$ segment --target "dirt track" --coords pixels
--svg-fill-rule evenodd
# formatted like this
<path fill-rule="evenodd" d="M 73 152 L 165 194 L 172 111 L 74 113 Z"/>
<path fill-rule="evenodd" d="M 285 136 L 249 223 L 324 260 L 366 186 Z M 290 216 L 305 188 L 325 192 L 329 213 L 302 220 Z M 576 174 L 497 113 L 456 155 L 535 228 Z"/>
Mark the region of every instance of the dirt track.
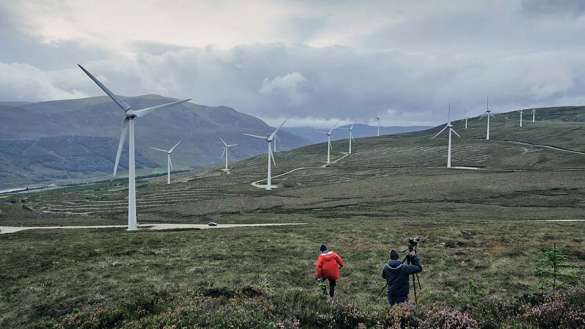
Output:
<path fill-rule="evenodd" d="M 164 223 L 158 224 L 145 224 L 139 225 L 139 230 L 159 231 L 166 230 L 189 229 L 211 229 L 226 228 L 249 227 L 283 226 L 300 225 L 304 225 L 307 223 L 277 223 L 255 224 L 219 224 L 216 226 L 210 226 L 206 224 L 180 224 Z M 0 234 L 8 234 L 28 230 L 68 229 L 93 229 L 116 228 L 126 228 L 128 225 L 99 225 L 97 226 L 40 226 L 24 227 L 4 226 L 0 226 Z"/>

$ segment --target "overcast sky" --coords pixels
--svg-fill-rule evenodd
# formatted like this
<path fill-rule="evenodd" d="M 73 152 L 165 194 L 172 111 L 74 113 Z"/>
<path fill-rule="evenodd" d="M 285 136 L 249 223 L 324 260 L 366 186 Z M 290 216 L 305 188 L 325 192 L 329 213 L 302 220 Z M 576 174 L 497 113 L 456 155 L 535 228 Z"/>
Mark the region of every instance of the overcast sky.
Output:
<path fill-rule="evenodd" d="M 0 101 L 39 101 L 101 95 L 100 91 L 74 64 L 82 63 L 117 93 L 130 96 L 151 93 L 172 97 L 193 97 L 193 102 L 206 105 L 225 105 L 259 117 L 274 125 L 283 117 L 291 118 L 291 125 L 331 125 L 334 121 L 367 123 L 379 115 L 385 125 L 432 124 L 444 121 L 448 104 L 452 104 L 455 117 L 480 114 L 484 109 L 487 95 L 494 111 L 504 111 L 522 107 L 585 104 L 585 1 L 579 0 L 434 0 L 329 1 L 117 0 L 30 0 L 32 1 L 0 1 Z"/>

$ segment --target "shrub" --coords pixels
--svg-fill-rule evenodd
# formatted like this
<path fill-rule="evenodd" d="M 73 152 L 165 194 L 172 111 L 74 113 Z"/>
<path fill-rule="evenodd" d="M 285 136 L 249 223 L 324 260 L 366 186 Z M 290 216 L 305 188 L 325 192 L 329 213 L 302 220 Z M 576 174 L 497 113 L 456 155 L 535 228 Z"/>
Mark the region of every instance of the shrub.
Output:
<path fill-rule="evenodd" d="M 418 324 L 417 319 L 415 313 L 415 305 L 407 303 L 402 303 L 393 306 L 384 313 L 382 323 L 385 328 L 399 329 L 412 328 L 416 328 Z"/>
<path fill-rule="evenodd" d="M 565 328 L 570 329 L 585 328 L 585 309 L 568 304 L 565 297 L 556 297 L 545 303 L 527 308 L 520 318 L 526 322 L 534 325 L 540 328 Z"/>
<path fill-rule="evenodd" d="M 424 321 L 422 321 L 419 327 L 421 329 L 479 329 L 478 322 L 472 318 L 466 313 L 455 310 L 444 309 L 433 312 L 429 312 L 426 317 Z"/>

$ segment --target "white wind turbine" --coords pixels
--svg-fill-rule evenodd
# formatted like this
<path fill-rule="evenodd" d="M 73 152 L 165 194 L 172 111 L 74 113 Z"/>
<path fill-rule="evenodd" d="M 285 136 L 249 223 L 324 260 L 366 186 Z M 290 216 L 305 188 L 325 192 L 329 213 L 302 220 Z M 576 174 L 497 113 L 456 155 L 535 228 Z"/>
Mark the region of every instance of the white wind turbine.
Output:
<path fill-rule="evenodd" d="M 523 109 L 520 109 L 519 112 L 519 127 L 522 128 L 523 126 Z"/>
<path fill-rule="evenodd" d="M 223 151 L 221 156 L 220 157 L 220 158 L 225 156 L 225 168 L 221 170 L 229 174 L 230 172 L 229 166 L 228 163 L 228 157 L 229 149 L 238 145 L 239 144 L 227 144 L 220 136 L 219 139 L 222 142 L 223 146 Z"/>
<path fill-rule="evenodd" d="M 376 117 L 377 125 L 377 135 L 379 138 L 380 134 L 380 117 L 378 116 Z"/>
<path fill-rule="evenodd" d="M 490 141 L 490 119 L 492 115 L 490 110 L 489 109 L 489 98 L 486 98 L 486 111 L 482 116 L 488 117 L 487 118 L 486 136 L 486 140 Z"/>
<path fill-rule="evenodd" d="M 536 110 L 534 109 L 532 109 L 532 122 L 534 125 L 535 121 L 535 116 Z"/>
<path fill-rule="evenodd" d="M 274 159 L 274 156 L 272 147 L 272 143 L 276 134 L 277 134 L 279 130 L 283 127 L 287 120 L 284 120 L 280 126 L 274 130 L 271 134 L 266 136 L 262 136 L 244 133 L 243 135 L 249 136 L 254 138 L 266 140 L 267 144 L 267 180 L 266 178 L 267 183 L 265 187 L 266 190 L 272 190 L 273 187 L 277 187 L 271 184 L 272 176 L 272 163 L 276 168 L 276 163 Z"/>
<path fill-rule="evenodd" d="M 451 153 L 452 145 L 452 134 L 453 132 L 456 136 L 461 137 L 458 133 L 454 130 L 450 120 L 450 104 L 449 107 L 448 121 L 444 128 L 440 130 L 437 134 L 433 136 L 433 139 L 437 137 L 441 134 L 446 130 L 448 129 L 448 145 L 447 164 L 447 168 L 451 168 L 451 157 L 452 151 Z"/>
<path fill-rule="evenodd" d="M 348 129 L 349 134 L 348 139 L 348 155 L 351 155 L 352 153 L 352 141 L 354 140 L 352 132 L 354 125 L 355 124 L 351 124 L 349 128 Z"/>
<path fill-rule="evenodd" d="M 128 231 L 137 230 L 136 207 L 135 184 L 135 145 L 134 122 L 136 118 L 142 117 L 156 110 L 166 108 L 186 102 L 192 99 L 186 99 L 136 110 L 132 109 L 132 107 L 114 94 L 95 77 L 79 64 L 78 65 L 88 76 L 91 80 L 95 82 L 102 91 L 110 97 L 124 112 L 123 126 L 121 131 L 120 140 L 117 151 L 113 175 L 116 175 L 121 154 L 125 141 L 126 135 L 129 135 L 129 162 L 128 166 L 129 172 L 128 179 L 129 183 L 128 194 Z"/>
<path fill-rule="evenodd" d="M 465 121 L 465 128 L 463 129 L 468 129 L 468 119 L 466 116 Z"/>
<path fill-rule="evenodd" d="M 327 163 L 325 164 L 330 165 L 331 163 L 331 153 L 332 147 L 331 138 L 333 130 L 337 127 L 337 123 L 336 125 L 332 127 L 332 128 L 325 132 L 327 136 Z"/>
<path fill-rule="evenodd" d="M 171 149 L 167 150 L 161 149 L 162 148 L 150 147 L 155 150 L 162 152 L 167 153 L 167 184 L 170 184 L 170 180 L 171 170 L 175 168 L 174 167 L 171 159 L 173 151 L 181 144 L 182 140 L 181 140 L 175 144 Z"/>

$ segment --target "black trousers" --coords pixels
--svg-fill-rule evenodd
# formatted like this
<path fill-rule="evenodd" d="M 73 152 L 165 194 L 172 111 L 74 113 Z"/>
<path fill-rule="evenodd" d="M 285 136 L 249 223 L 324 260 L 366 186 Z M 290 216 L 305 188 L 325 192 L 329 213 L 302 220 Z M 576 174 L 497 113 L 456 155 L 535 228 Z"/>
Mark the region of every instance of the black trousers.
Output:
<path fill-rule="evenodd" d="M 389 294 L 387 296 L 389 305 L 393 305 L 403 303 L 408 301 L 408 296 L 393 296 Z"/>
<path fill-rule="evenodd" d="M 329 280 L 329 295 L 330 297 L 334 297 L 335 290 L 336 284 L 336 280 L 327 279 Z M 327 290 L 325 286 L 323 286 L 323 294 L 327 295 Z M 324 278 L 323 280 L 325 280 Z"/>

